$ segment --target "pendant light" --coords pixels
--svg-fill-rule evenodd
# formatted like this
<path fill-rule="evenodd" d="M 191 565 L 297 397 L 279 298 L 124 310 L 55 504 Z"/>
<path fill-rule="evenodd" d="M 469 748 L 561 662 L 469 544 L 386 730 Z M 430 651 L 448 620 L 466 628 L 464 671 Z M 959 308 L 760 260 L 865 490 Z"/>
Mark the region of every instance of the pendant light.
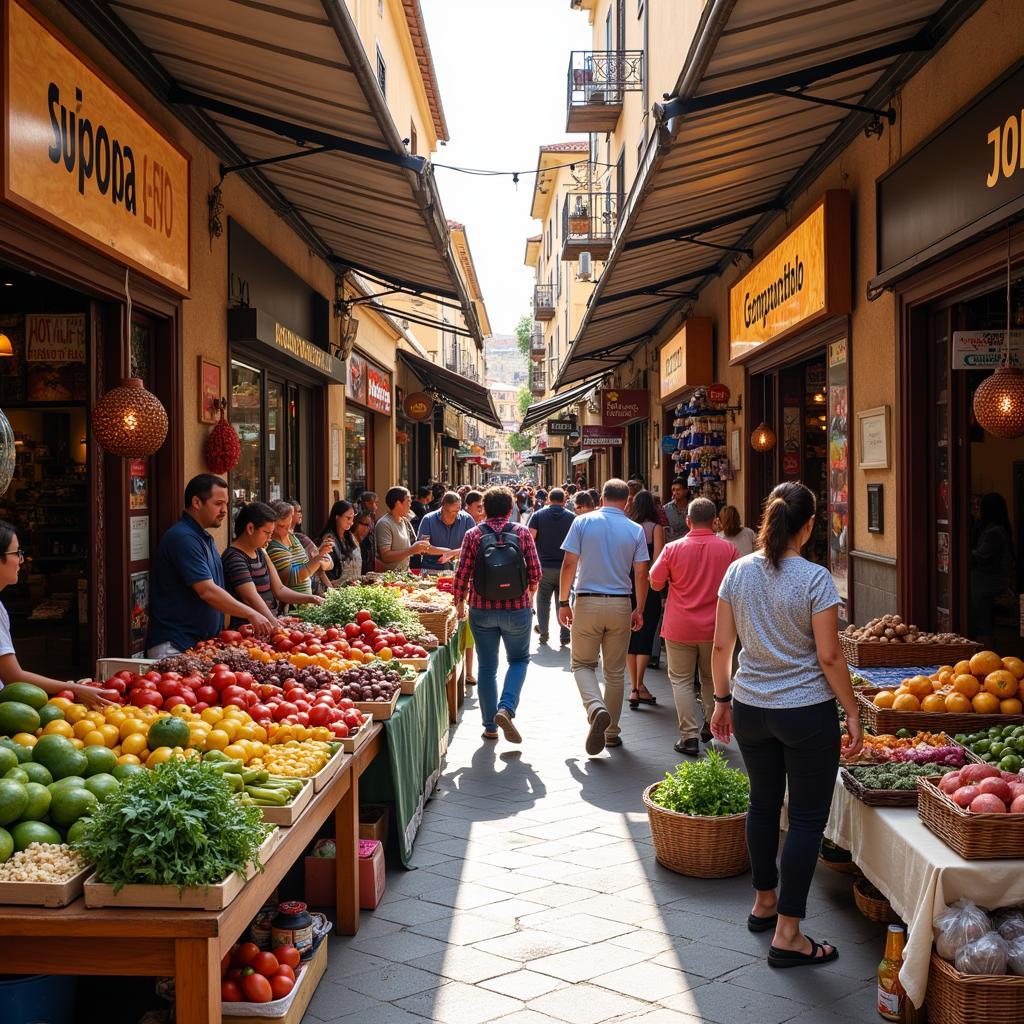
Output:
<path fill-rule="evenodd" d="M 760 424 L 752 430 L 751 445 L 756 452 L 764 453 L 774 449 L 776 442 L 776 435 L 774 431 L 763 419 Z M 766 411 L 767 405 L 767 375 L 763 375 L 763 381 L 762 412 Z"/>
<path fill-rule="evenodd" d="M 93 413 L 93 432 L 97 442 L 106 452 L 126 458 L 143 458 L 155 453 L 163 444 L 168 432 L 168 419 L 166 411 L 157 397 L 144 388 L 143 380 L 135 377 L 122 378 L 118 386 L 108 391 L 98 402 Z M 132 305 L 129 287 L 129 272 L 126 271 L 125 283 L 126 303 L 126 340 L 130 338 Z"/>
<path fill-rule="evenodd" d="M 16 448 L 14 434 L 10 423 L 5 414 L 0 410 L 0 496 L 8 490 L 14 475 L 16 460 Z"/>
<path fill-rule="evenodd" d="M 1004 351 L 1002 365 L 980 384 L 974 393 L 973 408 L 975 417 L 984 430 L 991 435 L 1006 439 L 1016 438 L 1024 434 L 1024 370 L 1011 366 L 1010 338 L 1011 324 L 1011 259 L 1010 230 L 1008 226 L 1007 235 L 1006 326 Z"/>

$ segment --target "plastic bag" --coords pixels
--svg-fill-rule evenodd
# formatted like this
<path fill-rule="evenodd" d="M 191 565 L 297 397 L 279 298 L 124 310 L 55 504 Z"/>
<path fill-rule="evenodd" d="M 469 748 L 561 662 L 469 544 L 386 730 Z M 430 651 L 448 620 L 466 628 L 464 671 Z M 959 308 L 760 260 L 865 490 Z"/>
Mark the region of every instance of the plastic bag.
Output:
<path fill-rule="evenodd" d="M 1007 944 L 1007 963 L 1009 971 L 1016 975 L 1024 976 L 1024 936 L 1015 939 Z"/>
<path fill-rule="evenodd" d="M 1024 936 L 1024 912 L 1019 908 L 1003 908 L 993 913 L 992 918 L 993 924 L 1003 939 L 1009 942 Z"/>
<path fill-rule="evenodd" d="M 948 906 L 935 920 L 934 925 L 937 932 L 936 939 L 936 950 L 941 957 L 950 962 L 954 961 L 960 948 L 980 938 L 992 930 L 992 924 L 987 914 L 967 899 L 962 899 Z"/>
<path fill-rule="evenodd" d="M 992 931 L 958 949 L 955 961 L 955 967 L 960 973 L 972 975 L 1005 975 L 1007 971 L 1007 944 L 997 932 Z"/>

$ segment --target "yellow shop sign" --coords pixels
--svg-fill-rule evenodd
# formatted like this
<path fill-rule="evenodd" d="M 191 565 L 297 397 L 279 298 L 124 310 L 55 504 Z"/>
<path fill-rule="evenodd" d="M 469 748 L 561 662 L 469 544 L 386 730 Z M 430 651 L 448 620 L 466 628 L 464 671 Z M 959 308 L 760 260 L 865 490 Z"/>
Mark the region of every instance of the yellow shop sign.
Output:
<path fill-rule="evenodd" d="M 6 0 L 4 114 L 6 138 L 3 175 L 4 199 L 181 292 L 189 290 L 189 156 L 153 126 L 126 96 L 67 42 L 17 0 Z"/>
<path fill-rule="evenodd" d="M 730 289 L 730 357 L 733 362 L 742 359 L 766 343 L 776 341 L 829 316 L 850 313 L 851 305 L 850 263 L 850 204 L 848 191 L 827 191 L 815 208 Z"/>

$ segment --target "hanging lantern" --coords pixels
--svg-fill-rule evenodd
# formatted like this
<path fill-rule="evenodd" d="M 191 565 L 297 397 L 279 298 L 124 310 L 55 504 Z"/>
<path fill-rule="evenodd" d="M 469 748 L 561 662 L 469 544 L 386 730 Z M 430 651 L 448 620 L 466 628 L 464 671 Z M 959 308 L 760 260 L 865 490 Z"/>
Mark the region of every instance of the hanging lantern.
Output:
<path fill-rule="evenodd" d="M 973 399 L 973 411 L 978 422 L 987 433 L 1000 438 L 1011 439 L 1024 435 L 1024 370 L 1004 366 L 997 369 L 978 386 Z"/>
<path fill-rule="evenodd" d="M 108 453 L 126 458 L 141 458 L 154 454 L 163 444 L 168 432 L 168 418 L 162 403 L 143 386 L 140 378 L 123 378 L 118 386 L 107 392 L 98 402 L 93 412 L 93 433 L 99 445 Z"/>
<path fill-rule="evenodd" d="M 16 460 L 16 451 L 14 434 L 11 426 L 6 416 L 0 410 L 0 496 L 8 490 L 14 473 Z"/>
<path fill-rule="evenodd" d="M 758 452 L 766 452 L 771 450 L 775 447 L 776 441 L 776 435 L 773 429 L 763 422 L 753 429 L 751 440 L 751 445 L 754 450 Z"/>
<path fill-rule="evenodd" d="M 220 419 L 210 432 L 205 445 L 205 458 L 208 469 L 215 474 L 222 475 L 233 469 L 240 459 L 241 451 L 240 440 L 235 430 L 228 422 L 225 415 L 226 399 L 221 398 L 220 403 Z"/>

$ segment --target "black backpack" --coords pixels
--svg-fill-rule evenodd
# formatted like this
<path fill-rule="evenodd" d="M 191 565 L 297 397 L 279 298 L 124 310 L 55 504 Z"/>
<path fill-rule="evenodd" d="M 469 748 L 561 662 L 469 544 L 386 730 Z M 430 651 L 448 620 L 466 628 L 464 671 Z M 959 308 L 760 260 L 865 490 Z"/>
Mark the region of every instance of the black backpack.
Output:
<path fill-rule="evenodd" d="M 481 538 L 474 567 L 473 584 L 476 594 L 485 600 L 496 601 L 516 600 L 526 592 L 529 579 L 525 556 L 522 550 L 520 537 L 509 524 L 505 524 L 500 531 L 496 531 L 485 523 L 480 525 Z"/>

